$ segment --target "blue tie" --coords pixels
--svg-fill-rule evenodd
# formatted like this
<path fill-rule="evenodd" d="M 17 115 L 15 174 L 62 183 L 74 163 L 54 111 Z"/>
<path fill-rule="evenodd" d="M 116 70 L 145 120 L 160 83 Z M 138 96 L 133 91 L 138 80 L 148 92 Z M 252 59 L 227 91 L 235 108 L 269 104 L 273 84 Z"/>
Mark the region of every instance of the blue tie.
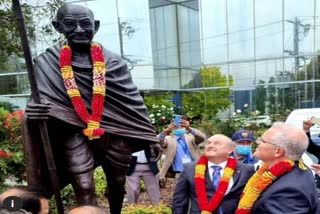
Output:
<path fill-rule="evenodd" d="M 223 168 L 219 166 L 212 166 L 214 171 L 213 172 L 213 185 L 215 188 L 215 190 L 216 192 L 220 181 L 221 176 L 220 174 L 220 170 Z M 219 214 L 223 214 L 222 208 L 220 207 L 218 207 L 217 212 Z"/>
<path fill-rule="evenodd" d="M 221 167 L 219 166 L 212 166 L 214 171 L 213 172 L 213 184 L 216 190 L 218 186 L 219 185 L 220 179 L 221 178 L 220 173 Z"/>

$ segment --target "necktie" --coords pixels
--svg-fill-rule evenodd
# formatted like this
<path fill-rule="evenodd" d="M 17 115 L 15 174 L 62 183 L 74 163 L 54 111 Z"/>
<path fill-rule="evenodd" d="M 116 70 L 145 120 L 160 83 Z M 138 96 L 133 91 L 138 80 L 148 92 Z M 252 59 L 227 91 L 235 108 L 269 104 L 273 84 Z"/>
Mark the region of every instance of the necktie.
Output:
<path fill-rule="evenodd" d="M 216 190 L 219 184 L 220 178 L 221 178 L 220 173 L 221 167 L 219 166 L 212 166 L 214 171 L 213 172 L 213 184 Z"/>
<path fill-rule="evenodd" d="M 217 190 L 220 180 L 221 176 L 220 174 L 220 170 L 223 169 L 219 166 L 212 166 L 214 171 L 213 172 L 213 186 L 215 187 L 215 191 Z M 217 213 L 219 214 L 223 214 L 222 208 L 220 205 L 217 210 Z"/>

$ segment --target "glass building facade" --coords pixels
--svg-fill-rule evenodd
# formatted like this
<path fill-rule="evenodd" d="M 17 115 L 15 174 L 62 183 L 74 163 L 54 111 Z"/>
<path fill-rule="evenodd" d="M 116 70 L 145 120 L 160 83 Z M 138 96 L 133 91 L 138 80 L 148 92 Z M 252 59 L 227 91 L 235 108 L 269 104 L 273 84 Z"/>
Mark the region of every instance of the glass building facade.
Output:
<path fill-rule="evenodd" d="M 155 84 L 161 88 L 180 89 L 182 93 L 186 92 L 204 90 L 219 90 L 214 85 L 206 87 L 193 80 L 202 67 L 218 67 L 221 73 L 232 79 L 232 85 L 228 80 L 224 86 L 232 91 L 231 99 L 235 109 L 243 110 L 246 103 L 252 110 L 259 110 L 265 113 L 278 113 L 287 109 L 311 107 L 319 107 L 320 103 L 319 90 L 320 86 L 319 79 L 320 72 L 318 59 L 320 39 L 319 25 L 320 1 L 316 0 L 301 1 L 297 0 L 225 0 L 221 1 L 213 0 L 171 1 L 166 0 L 158 1 L 149 0 L 150 10 L 153 51 L 153 58 L 155 77 Z"/>
<path fill-rule="evenodd" d="M 197 93 L 204 90 L 212 92 L 206 99 L 214 99 L 214 94 L 219 92 L 221 88 L 231 90 L 231 96 L 227 98 L 231 100 L 235 109 L 243 110 L 246 103 L 251 110 L 258 110 L 264 113 L 279 113 L 288 109 L 320 106 L 320 69 L 319 65 L 320 35 L 320 0 L 168 0 L 92 0 L 90 1 L 76 1 L 89 7 L 94 11 L 96 18 L 102 22 L 95 39 L 111 50 L 120 54 L 126 58 L 134 80 L 140 89 L 146 91 L 173 91 L 182 94 Z M 214 84 L 214 76 L 207 73 L 206 79 L 212 79 L 212 84 L 204 84 L 199 76 L 204 68 L 214 68 L 227 78 L 222 84 Z M 17 81 L 26 81 L 26 73 L 17 65 L 12 71 L 1 73 L 0 82 L 7 83 L 9 79 L 19 77 Z M 10 86 L 1 84 L 1 95 L 28 94 L 28 87 L 19 87 L 14 92 Z M 45 45 L 38 44 L 38 51 L 44 50 Z"/>

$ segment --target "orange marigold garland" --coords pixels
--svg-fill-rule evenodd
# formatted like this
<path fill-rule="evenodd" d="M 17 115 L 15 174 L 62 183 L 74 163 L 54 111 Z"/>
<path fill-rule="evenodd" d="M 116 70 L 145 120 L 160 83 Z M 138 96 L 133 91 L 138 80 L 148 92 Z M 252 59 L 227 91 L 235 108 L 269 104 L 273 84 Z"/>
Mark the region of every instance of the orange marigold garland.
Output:
<path fill-rule="evenodd" d="M 268 165 L 265 163 L 261 166 L 257 172 L 250 178 L 245 187 L 240 200 L 239 205 L 236 211 L 236 214 L 250 214 L 253 206 L 255 202 L 260 195 L 271 183 L 284 174 L 292 170 L 294 166 L 294 161 L 288 160 L 284 161 L 282 161 L 276 164 L 269 169 Z"/>
<path fill-rule="evenodd" d="M 101 46 L 97 43 L 92 43 L 90 51 L 91 51 L 91 58 L 93 62 L 93 94 L 91 106 L 92 110 L 92 114 L 90 115 L 81 96 L 80 92 L 78 88 L 74 77 L 74 73 L 72 69 L 72 51 L 69 45 L 64 45 L 60 52 L 60 68 L 64 82 L 65 87 L 70 98 L 74 108 L 77 114 L 81 119 L 81 120 L 87 124 L 87 128 L 83 130 L 83 134 L 91 140 L 99 138 L 104 134 L 104 129 L 100 128 L 100 123 L 104 107 L 106 83 L 105 79 L 106 67 L 103 52 Z"/>
<path fill-rule="evenodd" d="M 229 182 L 231 177 L 233 176 L 235 169 L 237 165 L 235 158 L 231 157 L 228 158 L 226 167 L 225 167 L 223 175 L 221 178 L 217 189 L 209 202 L 208 201 L 205 180 L 205 173 L 207 168 L 208 160 L 205 156 L 202 156 L 197 163 L 196 167 L 195 168 L 195 188 L 199 206 L 201 210 L 201 214 L 210 214 L 215 210 L 216 210 L 223 199 L 223 198 L 228 187 Z"/>

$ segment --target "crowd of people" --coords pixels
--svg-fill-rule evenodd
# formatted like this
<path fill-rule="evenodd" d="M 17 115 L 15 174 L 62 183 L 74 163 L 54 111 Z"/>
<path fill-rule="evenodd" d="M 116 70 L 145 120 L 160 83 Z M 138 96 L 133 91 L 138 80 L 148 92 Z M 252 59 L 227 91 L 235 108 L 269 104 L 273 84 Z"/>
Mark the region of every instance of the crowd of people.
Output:
<path fill-rule="evenodd" d="M 257 214 L 264 213 L 280 214 L 287 213 L 320 213 L 319 198 L 315 177 L 320 173 L 320 165 L 317 160 L 310 166 L 313 171 L 304 163 L 303 156 L 310 153 L 316 157 L 320 157 L 320 147 L 313 142 L 310 136 L 310 127 L 315 125 L 308 120 L 303 121 L 303 130 L 299 128 L 280 122 L 276 122 L 260 137 L 256 138 L 251 131 L 243 129 L 237 130 L 230 138 L 222 134 L 216 134 L 208 138 L 202 155 L 198 144 L 205 142 L 205 135 L 200 131 L 191 127 L 187 117 L 182 116 L 178 126 L 173 121 L 158 136 L 164 151 L 165 156 L 158 175 L 160 181 L 166 177 L 176 178 L 176 184 L 172 204 L 172 209 L 174 214 L 231 213 L 253 213 Z M 255 141 L 256 148 L 252 149 Z"/>
<path fill-rule="evenodd" d="M 140 179 L 143 179 L 150 202 L 156 206 L 160 201 L 160 181 L 169 176 L 175 179 L 175 188 L 172 198 L 172 209 L 174 214 L 193 214 L 214 213 L 218 214 L 267 213 L 277 214 L 288 213 L 312 213 L 317 214 L 320 210 L 315 175 L 320 174 L 320 164 L 315 163 L 310 166 L 313 172 L 302 162 L 302 157 L 305 152 L 309 152 L 319 158 L 320 148 L 311 140 L 309 131 L 312 125 L 309 120 L 304 121 L 303 130 L 278 121 L 257 139 L 250 130 L 241 129 L 233 133 L 231 137 L 221 134 L 215 134 L 207 139 L 204 133 L 190 126 L 190 122 L 186 116 L 182 116 L 178 126 L 173 120 L 158 136 L 165 158 L 159 163 L 150 160 L 150 154 L 143 150 L 133 153 L 126 179 L 127 187 L 126 199 L 129 204 L 137 203 L 140 193 Z M 18 196 L 22 201 L 21 208 L 14 213 L 34 213 L 47 214 L 49 209 L 48 204 L 49 195 L 40 189 L 32 187 L 16 186 L 6 191 L 0 195 L 0 205 L 4 204 L 7 196 Z M 92 213 L 105 213 L 106 211 L 96 206 L 81 206 L 70 211 L 71 214 Z M 203 153 L 199 145 L 206 141 Z M 0 208 L 0 213 L 7 213 L 4 208 Z M 254 141 L 258 147 L 253 149 Z"/>

